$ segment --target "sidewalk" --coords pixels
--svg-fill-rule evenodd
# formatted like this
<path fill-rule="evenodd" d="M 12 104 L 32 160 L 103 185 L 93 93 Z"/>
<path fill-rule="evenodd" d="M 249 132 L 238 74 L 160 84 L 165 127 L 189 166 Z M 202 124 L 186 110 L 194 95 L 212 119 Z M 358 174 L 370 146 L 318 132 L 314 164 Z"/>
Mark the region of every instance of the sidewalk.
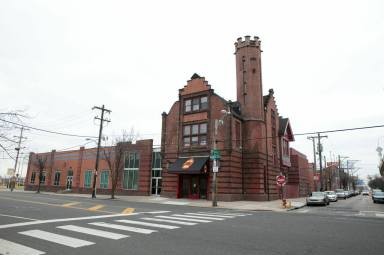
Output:
<path fill-rule="evenodd" d="M 274 211 L 281 212 L 288 211 L 300 208 L 306 206 L 306 201 L 304 196 L 299 198 L 287 199 L 287 203 L 291 207 L 283 208 L 281 200 L 265 201 L 234 201 L 230 202 L 218 201 L 218 205 L 217 208 L 221 208 L 237 210 L 260 211 Z M 131 202 L 152 203 L 168 205 L 181 205 L 186 206 L 199 207 L 212 208 L 212 201 L 208 200 L 179 199 L 168 198 L 157 196 L 129 196 L 117 195 L 116 200 Z M 65 193 L 42 192 L 39 194 L 47 194 L 61 196 L 84 197 L 89 197 L 90 199 L 91 194 Z M 104 195 L 98 194 L 96 199 L 109 199 L 111 195 Z M 22 191 L 18 190 L 13 192 L 19 192 L 34 193 L 34 191 Z"/>

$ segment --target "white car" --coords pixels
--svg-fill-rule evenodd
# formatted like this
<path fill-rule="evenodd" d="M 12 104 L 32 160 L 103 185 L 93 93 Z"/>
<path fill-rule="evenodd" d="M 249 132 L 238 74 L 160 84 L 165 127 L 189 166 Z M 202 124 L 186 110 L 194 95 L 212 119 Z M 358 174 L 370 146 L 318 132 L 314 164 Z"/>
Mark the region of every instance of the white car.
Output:
<path fill-rule="evenodd" d="M 337 200 L 337 194 L 333 191 L 325 191 L 326 194 L 329 200 L 329 201 L 333 202 L 337 202 L 338 198 Z"/>

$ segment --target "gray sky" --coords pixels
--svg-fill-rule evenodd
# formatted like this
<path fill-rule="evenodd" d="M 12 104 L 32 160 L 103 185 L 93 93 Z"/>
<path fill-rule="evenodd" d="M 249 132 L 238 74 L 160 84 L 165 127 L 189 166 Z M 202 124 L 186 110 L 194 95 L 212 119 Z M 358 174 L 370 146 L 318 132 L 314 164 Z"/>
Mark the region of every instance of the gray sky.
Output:
<path fill-rule="evenodd" d="M 238 37 L 248 35 L 261 37 L 263 51 L 262 60 L 264 95 L 270 87 L 274 89 L 280 115 L 290 118 L 293 132 L 297 133 L 384 124 L 383 100 L 384 96 L 384 1 L 374 1 L 174 1 L 62 1 L 2 0 L 0 4 L 0 110 L 24 109 L 32 117 L 26 123 L 33 127 L 75 134 L 97 136 L 99 128 L 92 118 L 98 113 L 90 108 L 103 105 L 112 110 L 111 122 L 105 129 L 105 134 L 112 137 L 132 127 L 140 133 L 141 138 L 153 138 L 160 145 L 161 113 L 168 110 L 178 98 L 178 91 L 195 72 L 206 78 L 218 94 L 229 100 L 236 100 L 234 43 Z M 376 151 L 378 143 L 384 147 L 384 128 L 328 134 L 328 139 L 323 140 L 326 159 L 339 154 L 360 160 L 358 164 L 360 177 L 377 173 L 378 157 Z M 30 130 L 26 134 L 25 151 L 41 152 L 78 146 L 87 142 L 81 138 L 64 137 Z M 290 145 L 303 152 L 312 161 L 312 143 L 303 136 L 296 136 L 296 141 Z M 0 175 L 5 174 L 6 169 L 13 166 L 13 161 L 4 159 L 7 155 L 0 152 Z"/>

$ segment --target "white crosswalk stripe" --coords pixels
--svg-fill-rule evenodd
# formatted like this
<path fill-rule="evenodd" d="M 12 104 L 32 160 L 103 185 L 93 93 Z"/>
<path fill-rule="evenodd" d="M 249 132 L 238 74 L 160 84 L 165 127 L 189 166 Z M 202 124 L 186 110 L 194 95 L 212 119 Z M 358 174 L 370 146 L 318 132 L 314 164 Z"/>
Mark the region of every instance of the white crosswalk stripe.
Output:
<path fill-rule="evenodd" d="M 116 240 L 124 238 L 129 237 L 129 236 L 121 234 L 111 232 L 95 229 L 83 227 L 72 225 L 66 225 L 64 226 L 60 226 L 56 228 L 67 230 L 81 233 L 90 235 L 102 237 L 104 238 Z"/>
<path fill-rule="evenodd" d="M 236 216 L 221 215 L 217 214 L 218 215 L 211 214 L 195 213 L 184 213 L 187 215 L 203 216 L 209 217 L 213 217 L 228 218 L 235 218 Z"/>
<path fill-rule="evenodd" d="M 218 215 L 231 216 L 240 217 L 249 216 L 253 214 L 239 213 L 233 213 L 217 212 L 198 212 L 201 213 L 208 213 L 214 215 Z"/>
<path fill-rule="evenodd" d="M 114 220 L 117 222 L 125 223 L 129 224 L 133 224 L 145 226 L 161 228 L 168 229 L 176 229 L 180 227 L 176 226 L 168 225 L 152 223 L 139 221 L 129 220 Z"/>
<path fill-rule="evenodd" d="M 221 221 L 225 219 L 222 218 L 212 217 L 196 216 L 181 214 L 174 214 L 171 216 L 182 217 L 197 219 L 210 220 L 214 220 Z"/>
<path fill-rule="evenodd" d="M 159 222 L 171 223 L 174 224 L 185 225 L 190 226 L 198 224 L 199 223 L 189 222 L 182 221 L 170 220 L 165 219 L 151 218 L 140 218 L 143 220 Z"/>
<path fill-rule="evenodd" d="M 103 222 L 95 222 L 91 223 L 87 223 L 93 225 L 98 226 L 115 229 L 126 231 L 128 231 L 143 234 L 150 234 L 154 232 L 157 232 L 157 230 L 153 230 L 140 228 L 132 227 L 123 225 L 107 223 Z"/>
<path fill-rule="evenodd" d="M 77 248 L 94 244 L 95 243 L 79 239 L 66 236 L 62 235 L 55 234 L 53 233 L 40 230 L 28 230 L 30 231 L 19 232 L 19 235 L 20 234 L 33 237 L 39 239 L 45 240 L 51 242 L 56 243 L 74 248 Z"/>
<path fill-rule="evenodd" d="M 189 221 L 193 222 L 206 223 L 212 222 L 213 221 L 198 219 L 192 219 L 184 217 L 167 216 L 155 216 L 158 218 L 170 219 L 174 220 L 187 221 L 187 222 Z"/>
<path fill-rule="evenodd" d="M 0 254 L 18 255 L 40 255 L 45 254 L 45 252 L 34 249 L 17 243 L 12 242 L 2 239 L 0 239 Z"/>
<path fill-rule="evenodd" d="M 384 213 L 376 213 L 376 217 L 384 217 Z"/>

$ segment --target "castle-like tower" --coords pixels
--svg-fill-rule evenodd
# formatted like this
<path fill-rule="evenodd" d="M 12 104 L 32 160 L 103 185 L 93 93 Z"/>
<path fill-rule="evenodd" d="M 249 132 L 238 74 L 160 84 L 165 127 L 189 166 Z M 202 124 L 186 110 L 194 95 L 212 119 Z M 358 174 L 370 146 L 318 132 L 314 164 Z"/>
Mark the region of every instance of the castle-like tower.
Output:
<path fill-rule="evenodd" d="M 253 41 L 250 36 L 245 36 L 245 40 L 243 42 L 242 38 L 238 38 L 235 44 L 237 87 L 237 100 L 241 105 L 241 110 L 244 120 L 264 120 L 262 86 L 261 67 L 261 55 L 260 42 L 259 38 L 255 36 Z"/>

